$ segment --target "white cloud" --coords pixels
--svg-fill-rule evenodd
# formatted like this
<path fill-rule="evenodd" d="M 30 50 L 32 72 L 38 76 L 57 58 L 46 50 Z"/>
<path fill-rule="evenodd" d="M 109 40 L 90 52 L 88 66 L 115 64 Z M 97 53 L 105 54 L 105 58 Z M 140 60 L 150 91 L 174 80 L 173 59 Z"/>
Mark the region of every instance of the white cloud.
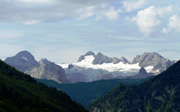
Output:
<path fill-rule="evenodd" d="M 163 27 L 162 32 L 164 33 L 168 33 L 172 30 L 171 29 L 167 29 Z"/>
<path fill-rule="evenodd" d="M 161 23 L 160 20 L 158 20 L 156 16 L 157 16 L 157 13 L 155 12 L 155 8 L 156 7 L 152 6 L 148 8 L 143 10 L 139 11 L 136 17 L 131 20 L 136 21 L 138 26 L 139 26 L 140 32 L 144 33 L 145 35 L 149 35 L 149 33 L 151 33 L 153 29 L 153 27 L 154 27 L 160 24 Z"/>
<path fill-rule="evenodd" d="M 111 20 L 115 20 L 118 19 L 120 11 L 121 12 L 122 12 L 120 9 L 116 9 L 116 8 L 112 6 L 106 5 L 102 4 L 104 5 L 93 6 L 87 7 L 83 9 L 83 8 L 77 10 L 78 14 L 79 14 L 77 18 L 79 20 L 84 19 L 86 18 L 94 15 L 96 18 L 96 20 L 102 20 L 103 18 L 104 17 L 105 17 Z"/>
<path fill-rule="evenodd" d="M 121 9 L 115 10 L 115 7 L 111 6 L 107 12 L 105 12 L 105 15 L 108 19 L 113 20 L 118 18 L 119 16 L 118 12 L 119 13 L 122 12 Z"/>
<path fill-rule="evenodd" d="M 77 19 L 79 20 L 84 19 L 93 15 L 94 15 L 94 12 L 95 6 L 90 6 L 92 7 L 87 7 L 84 9 L 82 8 L 77 10 L 77 13 L 79 13 L 79 17 Z"/>
<path fill-rule="evenodd" d="M 7 23 L 11 22 L 15 23 L 34 24 L 41 22 L 57 21 L 60 20 L 67 18 L 73 18 L 84 19 L 91 16 L 95 15 L 95 19 L 103 19 L 101 18 L 106 17 L 109 19 L 117 19 L 118 15 L 118 14 L 120 10 L 110 5 L 104 5 L 106 6 L 102 8 L 103 4 L 108 4 L 115 0 L 93 0 L 89 1 L 83 0 L 0 0 L 0 8 L 1 6 L 0 15 L 0 22 L 2 23 L 6 22 Z"/>
<path fill-rule="evenodd" d="M 123 7 L 127 10 L 125 11 L 132 12 L 130 11 L 135 10 L 140 8 L 148 1 L 146 0 L 138 0 L 134 2 L 132 1 L 124 1 L 123 3 Z"/>
<path fill-rule="evenodd" d="M 165 7 L 159 8 L 154 7 L 156 6 L 151 6 L 146 9 L 139 11 L 138 12 L 136 17 L 132 18 L 133 19 L 131 20 L 136 22 L 138 27 L 139 27 L 140 32 L 145 34 L 145 36 L 147 36 L 151 33 L 152 33 L 154 28 L 160 24 L 161 22 L 158 17 L 163 17 L 165 15 L 171 14 L 173 11 L 172 6 Z M 164 28 L 164 32 L 167 32 L 166 28 L 165 30 Z"/>
<path fill-rule="evenodd" d="M 169 18 L 169 22 L 167 30 L 166 28 L 163 28 L 162 31 L 164 33 L 169 33 L 169 32 L 173 30 L 171 29 L 174 29 L 179 32 L 180 32 L 180 16 L 179 16 L 176 14 L 174 15 Z"/>
<path fill-rule="evenodd" d="M 17 0 L 17 1 L 30 3 L 51 3 L 55 1 L 53 0 Z"/>
<path fill-rule="evenodd" d="M 162 17 L 165 15 L 169 15 L 172 14 L 173 10 L 173 6 L 172 5 L 168 5 L 170 6 L 160 8 L 156 8 L 156 13 Z"/>
<path fill-rule="evenodd" d="M 176 30 L 180 31 L 180 16 L 176 15 L 172 15 L 174 16 L 170 17 L 169 26 L 171 28 L 178 29 Z"/>

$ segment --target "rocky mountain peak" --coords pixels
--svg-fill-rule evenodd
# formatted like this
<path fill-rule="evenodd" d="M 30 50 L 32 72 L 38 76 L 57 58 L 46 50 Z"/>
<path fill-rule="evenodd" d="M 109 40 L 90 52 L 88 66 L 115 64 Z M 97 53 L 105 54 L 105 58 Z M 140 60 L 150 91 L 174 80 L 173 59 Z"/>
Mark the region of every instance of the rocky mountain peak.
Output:
<path fill-rule="evenodd" d="M 15 56 L 6 58 L 5 61 L 6 63 L 11 65 L 12 66 L 13 66 L 17 69 L 23 72 L 27 70 L 28 69 L 35 67 L 39 67 L 40 65 L 35 59 L 33 55 L 27 51 L 22 51 L 17 54 Z"/>
<path fill-rule="evenodd" d="M 14 56 L 15 58 L 24 60 L 25 61 L 31 61 L 29 62 L 34 61 L 35 61 L 34 57 L 30 52 L 26 51 L 22 51 L 20 52 Z"/>
<path fill-rule="evenodd" d="M 139 69 L 139 74 L 147 75 L 147 73 L 145 69 L 143 68 L 145 67 L 141 67 L 140 71 Z"/>
<path fill-rule="evenodd" d="M 150 66 L 154 66 L 154 70 L 160 69 L 158 70 L 162 71 L 165 70 L 171 65 L 175 63 L 174 61 L 166 61 L 168 60 L 157 53 L 153 52 L 154 53 L 145 53 L 147 52 L 143 53 L 142 55 L 138 55 L 133 59 L 132 64 L 136 64 L 139 63 L 139 66 L 144 67 Z"/>
<path fill-rule="evenodd" d="M 84 56 L 88 56 L 93 55 L 95 58 L 96 55 L 91 51 L 87 52 Z"/>
<path fill-rule="evenodd" d="M 113 59 L 108 57 L 104 55 L 100 52 L 99 52 L 96 56 L 94 60 L 93 59 L 93 64 L 97 64 L 110 63 L 114 60 Z"/>
<path fill-rule="evenodd" d="M 45 58 L 43 58 L 39 61 L 40 65 L 44 64 L 53 63 Z"/>
<path fill-rule="evenodd" d="M 78 60 L 78 62 L 80 62 L 85 59 L 85 56 L 91 56 L 91 54 L 94 58 L 96 55 L 91 51 L 87 52 L 85 55 L 81 55 Z"/>
<path fill-rule="evenodd" d="M 126 58 L 122 56 L 120 59 L 120 61 L 126 64 L 127 63 L 129 63 L 130 65 L 130 63 Z"/>

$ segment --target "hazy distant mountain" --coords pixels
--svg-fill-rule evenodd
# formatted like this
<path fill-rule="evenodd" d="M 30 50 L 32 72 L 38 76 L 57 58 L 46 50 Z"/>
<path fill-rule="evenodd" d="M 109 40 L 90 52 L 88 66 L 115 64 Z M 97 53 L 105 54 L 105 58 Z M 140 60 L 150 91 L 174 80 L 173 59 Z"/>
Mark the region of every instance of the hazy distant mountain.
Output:
<path fill-rule="evenodd" d="M 16 55 L 12 57 L 7 58 L 5 61 L 6 63 L 12 65 L 10 66 L 14 66 L 17 69 L 30 75 L 35 78 L 44 79 L 51 79 L 59 83 L 67 83 L 69 82 L 66 76 L 64 69 L 58 65 L 55 65 L 57 64 L 51 62 L 46 59 L 45 58 L 40 60 L 39 63 L 35 60 L 32 54 L 27 51 L 21 51 Z"/>
<path fill-rule="evenodd" d="M 131 64 L 125 57 L 118 58 L 116 57 L 109 57 L 99 52 L 96 56 L 91 50 L 90 52 L 88 52 L 84 55 L 80 56 L 80 57 L 77 63 L 67 64 L 58 64 L 63 67 L 66 73 L 66 74 L 70 74 L 72 75 L 68 75 L 68 80 L 69 78 L 72 82 L 76 82 L 79 80 L 77 80 L 80 75 L 84 77 L 81 81 L 87 82 L 104 79 L 115 79 L 134 78 L 142 78 L 156 74 L 157 74 L 165 70 L 171 65 L 175 63 L 175 61 L 170 61 L 170 60 L 163 57 L 156 53 L 145 53 L 141 55 L 136 56 L 132 62 Z M 147 74 L 145 74 L 139 73 L 140 68 L 142 72 L 143 69 L 143 67 L 146 72 L 147 70 Z"/>
<path fill-rule="evenodd" d="M 23 72 L 24 72 L 29 69 L 36 67 L 38 67 L 41 65 L 35 60 L 33 55 L 27 51 L 22 51 L 17 54 L 15 56 L 6 58 L 5 61 L 6 63 L 11 65 L 12 66 L 13 66 L 17 69 Z"/>

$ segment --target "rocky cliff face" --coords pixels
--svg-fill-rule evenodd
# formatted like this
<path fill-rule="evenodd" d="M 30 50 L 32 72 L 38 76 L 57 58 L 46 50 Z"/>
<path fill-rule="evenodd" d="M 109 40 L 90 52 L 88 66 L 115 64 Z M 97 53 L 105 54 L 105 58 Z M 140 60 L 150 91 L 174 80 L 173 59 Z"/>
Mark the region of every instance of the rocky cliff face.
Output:
<path fill-rule="evenodd" d="M 147 52 L 143 53 L 142 55 L 138 55 L 133 59 L 132 64 L 140 63 L 139 64 L 139 66 L 144 67 L 150 66 L 154 66 L 154 70 L 158 70 L 163 71 L 165 70 L 170 66 L 175 63 L 175 61 L 171 61 L 168 59 L 167 59 L 156 53 L 145 53 Z"/>
<path fill-rule="evenodd" d="M 106 56 L 99 52 L 92 63 L 95 64 L 101 64 L 106 63 L 110 63 L 114 60 L 113 59 Z"/>
<path fill-rule="evenodd" d="M 102 53 L 99 52 L 92 63 L 96 65 L 97 64 L 110 63 L 116 64 L 120 62 L 123 62 L 125 64 L 130 62 L 124 57 L 121 57 L 120 59 L 116 57 L 114 57 L 112 58 L 102 54 Z"/>

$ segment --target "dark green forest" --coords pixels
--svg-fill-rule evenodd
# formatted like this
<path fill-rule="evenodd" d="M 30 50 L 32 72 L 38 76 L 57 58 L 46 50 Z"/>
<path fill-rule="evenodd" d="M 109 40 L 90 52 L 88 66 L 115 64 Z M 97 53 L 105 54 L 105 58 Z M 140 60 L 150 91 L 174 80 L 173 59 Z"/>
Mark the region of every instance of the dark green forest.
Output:
<path fill-rule="evenodd" d="M 113 89 L 113 88 L 121 83 L 129 85 L 138 84 L 145 81 L 146 80 L 150 79 L 152 77 L 147 77 L 149 78 L 141 79 L 118 79 L 104 80 L 89 82 L 81 82 L 73 84 L 66 84 L 64 83 L 60 84 L 55 82 L 55 81 L 44 79 L 35 79 L 38 81 L 47 85 L 48 86 L 52 87 L 56 87 L 57 89 L 61 90 L 66 93 L 74 100 L 80 103 L 84 106 L 86 107 L 92 103 L 94 101 L 103 96 Z"/>
<path fill-rule="evenodd" d="M 94 102 L 89 106 L 88 105 L 88 110 L 92 112 L 108 112 L 106 111 L 113 112 L 180 112 L 180 61 L 179 61 L 173 65 L 167 69 L 167 70 L 156 76 L 140 84 L 136 85 L 129 85 L 121 84 L 117 86 L 110 92 L 104 96 Z"/>
<path fill-rule="evenodd" d="M 71 100 L 69 96 L 65 93 L 53 87 L 48 87 L 42 83 L 38 82 L 28 75 L 18 71 L 13 67 L 7 64 L 0 60 L 0 112 L 88 112 L 83 106 L 75 101 Z"/>

